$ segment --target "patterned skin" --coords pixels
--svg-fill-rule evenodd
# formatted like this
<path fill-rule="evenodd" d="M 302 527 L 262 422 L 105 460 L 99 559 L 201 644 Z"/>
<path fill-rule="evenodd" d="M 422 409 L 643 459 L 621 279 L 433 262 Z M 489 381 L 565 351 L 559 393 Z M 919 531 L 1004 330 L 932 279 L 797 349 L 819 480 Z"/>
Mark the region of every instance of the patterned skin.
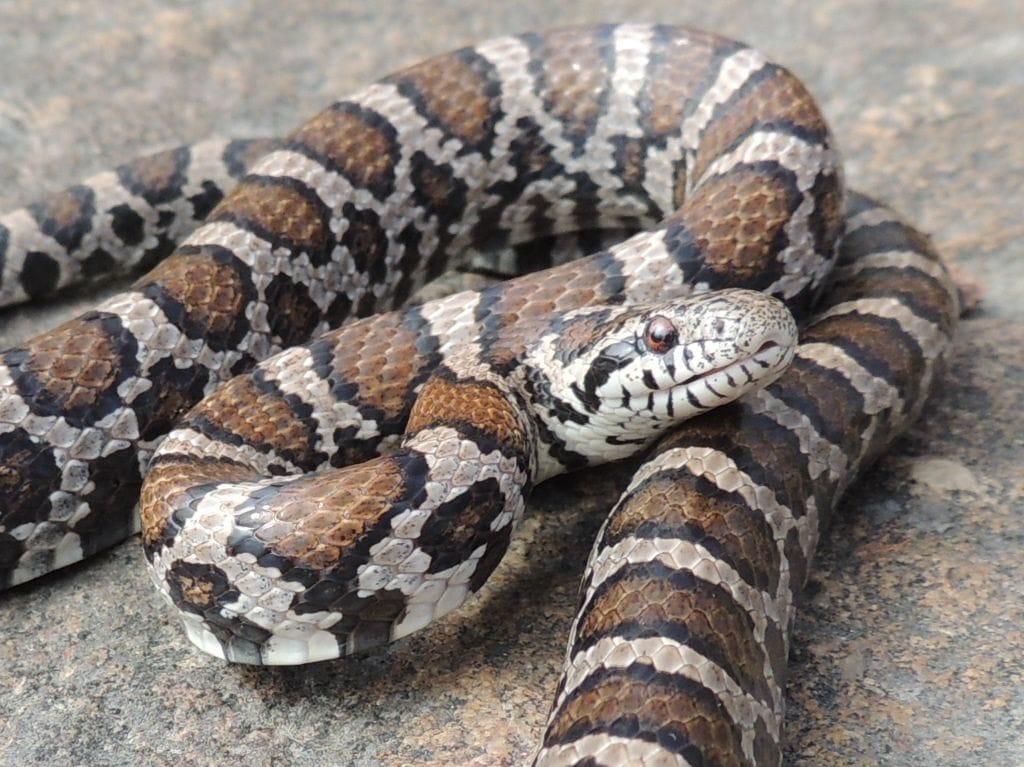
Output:
<path fill-rule="evenodd" d="M 176 252 L 120 295 L 3 357 L 0 460 L 12 478 L 1 490 L 0 577 L 10 585 L 73 562 L 133 530 L 130 507 L 157 442 L 195 402 L 256 362 L 354 317 L 397 306 L 455 255 L 470 259 L 477 252 L 580 229 L 651 226 L 615 248 L 552 274 L 482 295 L 486 304 L 424 306 L 369 338 L 347 335 L 344 355 L 325 344 L 314 367 L 338 397 L 356 409 L 357 435 L 340 446 L 329 439 L 311 448 L 318 455 L 372 456 L 381 440 L 399 436 L 411 402 L 409 381 L 422 382 L 454 337 L 473 338 L 482 327 L 596 304 L 661 301 L 697 290 L 746 286 L 778 296 L 799 312 L 812 302 L 829 270 L 841 224 L 841 177 L 827 127 L 800 81 L 752 49 L 705 33 L 672 27 L 627 25 L 584 27 L 494 40 L 417 64 L 334 104 L 293 132 L 281 148 L 266 155 Z M 397 379 L 363 385 L 362 373 L 383 355 L 407 358 L 409 367 Z M 177 176 L 167 187 L 192 201 L 196 184 Z M 7 252 L 8 263 L 29 263 L 29 254 Z M 50 372 L 55 358 L 68 360 L 58 376 Z"/>
<path fill-rule="evenodd" d="M 589 465 L 632 456 L 673 424 L 727 402 L 775 379 L 788 366 L 796 340 L 796 323 L 780 301 L 753 291 L 730 290 L 684 298 L 651 307 L 588 307 L 555 317 L 506 325 L 498 335 L 459 347 L 437 368 L 419 392 L 398 452 L 347 467 L 268 471 L 266 455 L 224 433 L 216 450 L 210 450 L 210 424 L 223 424 L 238 401 L 230 386 L 194 408 L 156 451 L 142 494 L 143 532 L 157 584 L 181 612 L 189 637 L 203 650 L 239 663 L 294 664 L 334 658 L 398 639 L 455 608 L 482 585 L 502 557 L 534 484 L 566 470 L 568 454 Z M 322 432 L 335 433 L 351 426 L 350 412 L 319 408 L 297 391 L 290 398 Z"/>
<path fill-rule="evenodd" d="M 780 765 L 784 707 L 783 689 L 796 599 L 807 578 L 817 539 L 845 489 L 920 413 L 952 340 L 959 314 L 958 290 L 929 242 L 890 211 L 852 192 L 835 280 L 817 312 L 803 329 L 793 365 L 777 382 L 736 403 L 690 421 L 661 440 L 615 506 L 594 545 L 581 592 L 580 608 L 571 632 L 564 671 L 536 764 L 551 767 L 567 765 Z"/>

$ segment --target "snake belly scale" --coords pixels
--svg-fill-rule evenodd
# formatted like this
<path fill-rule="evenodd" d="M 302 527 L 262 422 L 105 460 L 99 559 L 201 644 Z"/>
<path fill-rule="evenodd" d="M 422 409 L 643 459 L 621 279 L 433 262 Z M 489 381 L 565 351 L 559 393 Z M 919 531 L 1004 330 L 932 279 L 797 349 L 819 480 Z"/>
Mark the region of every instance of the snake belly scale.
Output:
<path fill-rule="evenodd" d="M 800 81 L 749 47 L 692 29 L 641 25 L 603 25 L 500 38 L 417 64 L 330 106 L 278 144 L 234 144 L 205 150 L 215 170 L 207 181 L 184 149 L 0 219 L 0 300 L 35 299 L 73 281 L 154 262 L 188 220 L 206 219 L 175 251 L 122 295 L 2 356 L 0 370 L 0 573 L 9 586 L 85 557 L 131 533 L 131 503 L 140 490 L 144 541 L 156 584 L 181 613 L 190 638 L 207 652 L 245 663 L 294 663 L 333 657 L 392 640 L 457 606 L 497 566 L 528 488 L 546 476 L 641 449 L 665 426 L 634 434 L 643 414 L 688 404 L 697 413 L 739 394 L 761 367 L 777 378 L 784 316 L 747 292 L 691 296 L 732 286 L 762 291 L 805 317 L 830 280 L 835 282 L 784 377 L 758 395 L 664 437 L 612 513 L 591 557 L 563 678 L 538 764 L 779 764 L 782 688 L 793 597 L 804 580 L 822 519 L 854 476 L 918 413 L 956 322 L 956 294 L 926 241 L 882 208 L 854 194 L 845 205 L 839 161 L 826 124 Z M 463 294 L 397 312 L 414 289 L 452 263 L 576 230 L 641 230 L 609 250 L 475 294 Z M 683 314 L 748 302 L 768 329 L 732 368 L 706 333 L 677 345 Z M 611 386 L 632 415 L 608 420 L 598 403 Z M 604 424 L 597 455 L 575 437 L 590 422 Z M 265 152 L 221 201 L 227 176 L 241 174 L 239 155 Z M 684 356 L 660 368 L 630 352 L 673 352 Z M 661 396 L 679 373 L 698 389 Z M 530 421 L 521 414 L 532 397 L 548 416 Z M 626 333 L 598 343 L 590 333 L 608 327 Z M 407 431 L 402 451 L 374 459 Z M 517 389 L 495 381 L 519 375 Z"/>

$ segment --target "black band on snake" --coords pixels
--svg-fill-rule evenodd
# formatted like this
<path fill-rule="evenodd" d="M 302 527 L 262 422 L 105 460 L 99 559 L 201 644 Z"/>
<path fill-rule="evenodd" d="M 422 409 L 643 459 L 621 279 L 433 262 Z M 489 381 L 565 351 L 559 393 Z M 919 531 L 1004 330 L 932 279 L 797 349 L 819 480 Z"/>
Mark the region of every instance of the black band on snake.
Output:
<path fill-rule="evenodd" d="M 330 106 L 278 144 L 208 145 L 159 154 L 0 219 L 0 301 L 39 298 L 71 282 L 153 265 L 194 218 L 206 222 L 124 294 L 2 356 L 0 372 L 0 576 L 9 586 L 78 560 L 129 535 L 140 486 L 143 538 L 155 582 L 182 616 L 189 638 L 206 652 L 238 662 L 288 664 L 338 657 L 402 637 L 461 604 L 498 565 L 533 485 L 554 474 L 653 448 L 604 526 L 588 566 L 565 668 L 538 765 L 779 764 L 788 629 L 822 523 L 845 488 L 919 413 L 957 321 L 957 295 L 927 240 L 866 197 L 845 195 L 833 139 L 808 92 L 790 73 L 744 45 L 678 26 L 606 25 L 496 39 L 412 66 Z M 416 288 L 448 267 L 574 232 L 610 229 L 638 231 L 610 249 L 493 287 L 398 310 Z M 228 179 L 264 150 L 235 189 L 220 200 Z M 801 319 L 814 311 L 794 353 L 795 325 L 780 300 Z M 747 394 L 743 399 L 676 427 L 674 423 Z"/>

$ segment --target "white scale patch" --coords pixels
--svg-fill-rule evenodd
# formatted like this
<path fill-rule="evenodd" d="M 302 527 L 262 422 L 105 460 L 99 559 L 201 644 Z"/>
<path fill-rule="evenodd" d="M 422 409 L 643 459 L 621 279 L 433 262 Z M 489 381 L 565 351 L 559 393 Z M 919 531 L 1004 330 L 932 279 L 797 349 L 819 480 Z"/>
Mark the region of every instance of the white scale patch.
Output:
<path fill-rule="evenodd" d="M 760 52 L 744 47 L 722 61 L 715 82 L 704 92 L 698 105 L 684 122 L 681 131 L 684 144 L 689 153 L 695 152 L 700 145 L 701 136 L 713 117 L 715 109 L 720 105 L 726 103 L 749 79 L 766 66 L 768 62 Z M 689 162 L 687 167 L 692 167 L 693 163 Z M 691 183 L 697 179 L 690 179 Z"/>
<path fill-rule="evenodd" d="M 478 194 L 473 191 L 479 186 L 478 179 L 493 178 L 495 171 L 482 156 L 474 153 L 459 154 L 465 147 L 458 139 L 446 137 L 440 129 L 430 126 L 425 118 L 417 112 L 414 104 L 399 93 L 396 85 L 378 82 L 356 95 L 353 99 L 363 106 L 383 115 L 395 130 L 400 154 L 394 169 L 395 191 L 387 200 L 381 221 L 389 233 L 388 271 L 383 285 L 365 287 L 379 297 L 392 296 L 404 273 L 398 268 L 406 247 L 397 241 L 398 235 L 411 223 L 421 236 L 418 248 L 422 259 L 412 275 L 412 285 L 419 286 L 424 281 L 427 256 L 437 250 L 443 235 L 451 233 L 456 235 L 446 249 L 452 261 L 462 260 L 479 214 Z M 435 218 L 424 215 L 422 208 L 411 201 L 415 192 L 411 179 L 413 156 L 421 152 L 436 166 L 450 166 L 459 178 L 467 181 L 471 191 L 459 222 L 452 225 L 451 232 L 440 232 Z M 339 219 L 339 233 L 346 223 Z"/>
<path fill-rule="evenodd" d="M 84 555 L 79 536 L 72 532 L 66 532 L 55 542 L 51 540 L 50 527 L 46 523 L 35 527 L 32 535 L 25 539 L 26 550 L 19 559 L 18 564 L 10 574 L 11 585 L 15 585 L 26 582 L 53 570 L 82 560 Z"/>
<path fill-rule="evenodd" d="M 0 361 L 0 386 L 4 390 L 0 400 L 0 434 L 11 431 L 22 424 L 30 414 L 30 409 L 25 401 L 14 389 L 14 382 L 9 368 Z"/>
<path fill-rule="evenodd" d="M 701 180 L 712 176 L 725 174 L 737 166 L 769 161 L 776 162 L 795 176 L 798 189 L 805 192 L 814 185 L 821 173 L 839 173 L 838 154 L 830 147 L 820 144 L 808 142 L 788 133 L 762 130 L 751 133 L 733 150 L 718 157 L 711 163 Z"/>
<path fill-rule="evenodd" d="M 163 203 L 157 206 L 157 211 L 170 210 L 175 214 L 166 235 L 176 243 L 184 240 L 188 232 L 196 228 L 198 222 L 193 217 L 194 213 L 191 198 L 208 193 L 207 184 L 212 181 L 220 190 L 230 189 L 236 182 L 222 158 L 229 142 L 222 139 L 213 139 L 198 143 L 190 148 L 190 161 L 185 170 L 186 181 L 181 188 L 181 195 L 167 204 Z M 145 247 L 150 248 L 157 243 L 155 241 L 146 243 Z M 107 210 L 110 206 L 99 206 L 103 210 Z"/>
<path fill-rule="evenodd" d="M 812 197 L 806 195 L 788 223 L 783 227 L 790 244 L 776 257 L 782 262 L 784 275 L 765 288 L 764 292 L 786 299 L 790 299 L 809 287 L 813 289 L 824 281 L 829 274 L 833 261 L 833 253 L 824 254 L 817 252 L 814 240 L 810 233 L 809 219 L 815 211 L 815 205 Z"/>
<path fill-rule="evenodd" d="M 861 444 L 865 446 L 873 439 L 874 432 L 883 426 L 882 418 L 888 418 L 890 431 L 897 430 L 917 416 L 923 406 L 924 398 L 919 396 L 916 401 L 904 402 L 897 390 L 884 380 L 871 375 L 839 348 L 824 344 L 805 344 L 800 347 L 801 353 L 823 366 L 836 370 L 845 376 L 864 398 L 865 411 L 874 416 L 863 433 L 859 435 Z M 836 305 L 817 317 L 822 318 L 852 313 L 859 313 L 887 317 L 896 321 L 904 331 L 916 341 L 925 359 L 933 360 L 944 354 L 951 339 L 936 324 L 915 314 L 911 309 L 895 299 L 879 298 L 857 300 Z M 924 378 L 916 384 L 920 392 L 928 392 L 937 369 L 934 364 L 926 368 Z M 840 489 L 844 489 L 856 475 L 865 456 L 861 453 L 856 459 Z"/>
<path fill-rule="evenodd" d="M 425 222 L 403 195 L 396 194 L 383 201 L 378 200 L 367 190 L 354 187 L 344 176 L 297 152 L 281 149 L 267 156 L 260 164 L 260 170 L 267 175 L 298 179 L 312 189 L 323 204 L 332 211 L 330 226 L 335 237 L 340 242 L 351 222 L 343 213 L 344 206 L 349 203 L 358 211 L 371 211 L 379 217 L 382 226 L 389 234 L 388 279 L 381 285 L 371 285 L 367 274 L 359 270 L 351 254 L 344 245 L 337 245 L 328 264 L 314 268 L 305 256 L 299 259 L 287 258 L 265 271 L 266 275 L 285 274 L 292 279 L 308 286 L 311 299 L 325 312 L 337 295 L 344 294 L 357 303 L 366 292 L 371 291 L 379 297 L 390 293 L 400 276 L 395 268 L 403 248 L 395 239 L 409 221 L 415 221 L 423 237 L 422 246 L 428 251 L 437 238 L 429 222 Z"/>
<path fill-rule="evenodd" d="M 439 129 L 428 125 L 427 120 L 416 111 L 413 104 L 399 93 L 396 86 L 389 84 L 376 84 L 366 91 L 360 102 L 385 116 L 396 130 L 400 154 L 395 167 L 395 193 L 388 201 L 389 211 L 383 222 L 389 231 L 390 244 L 386 288 L 378 291 L 377 295 L 393 295 L 404 273 L 398 268 L 406 248 L 397 241 L 397 235 L 411 223 L 421 236 L 418 248 L 421 258 L 413 275 L 412 284 L 417 287 L 423 283 L 428 256 L 437 250 L 442 236 L 449 233 L 438 231 L 438 221 L 425 215 L 421 207 L 413 203 L 414 188 L 412 184 L 413 156 L 418 152 L 423 154 L 436 166 L 450 166 L 458 177 L 469 182 L 470 187 L 474 187 L 473 179 L 487 178 L 490 172 L 483 157 L 474 153 L 458 154 L 465 147 L 455 138 L 446 139 Z M 461 260 L 479 212 L 470 195 L 460 221 L 452 226 L 456 236 L 445 250 L 451 261 Z"/>
<path fill-rule="evenodd" d="M 264 292 L 271 280 L 282 268 L 286 253 L 279 249 L 275 250 L 270 243 L 257 235 L 229 221 L 216 221 L 206 224 L 195 232 L 185 243 L 194 247 L 214 246 L 223 247 L 232 251 L 236 258 L 250 268 L 252 283 L 258 292 Z M 269 327 L 256 325 L 255 329 L 269 333 Z M 249 318 L 253 323 L 259 318 Z"/>
<path fill-rule="evenodd" d="M 449 354 L 453 346 L 471 341 L 478 335 L 478 324 L 475 317 L 481 296 L 477 293 L 468 291 L 455 294 L 439 300 L 426 303 L 419 307 L 419 311 L 429 326 L 429 332 L 438 339 L 439 351 L 445 355 Z"/>
<path fill-rule="evenodd" d="M 617 226 L 626 218 L 646 215 L 646 209 L 636 201 L 620 195 L 621 179 L 611 174 L 613 145 L 608 139 L 614 135 L 639 135 L 638 117 L 635 102 L 640 87 L 647 56 L 649 28 L 635 25 L 616 29 L 615 43 L 619 64 L 613 74 L 621 90 L 611 89 L 612 100 L 587 142 L 583 157 L 575 157 L 573 144 L 565 137 L 562 123 L 546 113 L 537 85 L 530 74 L 530 50 L 522 42 L 511 38 L 504 38 L 479 46 L 478 51 L 494 65 L 503 83 L 501 106 L 504 116 L 496 127 L 495 157 L 509 157 L 511 140 L 520 135 L 516 123 L 523 117 L 539 123 L 541 136 L 552 148 L 552 159 L 565 167 L 567 174 L 585 173 L 598 185 L 599 205 L 597 226 L 604 228 Z M 553 233 L 564 233 L 576 228 L 575 182 L 568 178 L 536 179 L 522 191 L 521 200 L 544 199 L 549 203 L 543 213 Z M 500 226 L 507 231 L 509 243 L 527 242 L 536 236 L 535 209 L 529 205 L 511 205 L 503 210 Z M 512 180 L 511 165 L 505 170 L 497 166 L 490 169 L 493 179 Z M 493 193 L 480 201 L 486 207 L 500 203 L 501 199 Z"/>
<path fill-rule="evenodd" d="M 862 228 L 872 227 L 884 224 L 900 224 L 899 220 L 893 216 L 893 214 L 885 208 L 873 206 L 849 218 L 845 222 L 845 233 L 851 234 Z"/>
<path fill-rule="evenodd" d="M 863 398 L 865 412 L 874 415 L 898 406 L 901 400 L 897 389 L 885 379 L 872 374 L 846 353 L 840 346 L 824 343 L 805 343 L 800 346 L 799 355 L 823 367 L 840 373 Z"/>
<path fill-rule="evenodd" d="M 716 107 L 726 102 L 745 85 L 748 80 L 768 64 L 763 54 L 751 48 L 741 48 L 722 61 L 716 81 L 703 95 L 700 103 L 686 123 L 684 130 L 691 145 L 696 146 L 699 142 L 699 137 L 710 121 Z"/>

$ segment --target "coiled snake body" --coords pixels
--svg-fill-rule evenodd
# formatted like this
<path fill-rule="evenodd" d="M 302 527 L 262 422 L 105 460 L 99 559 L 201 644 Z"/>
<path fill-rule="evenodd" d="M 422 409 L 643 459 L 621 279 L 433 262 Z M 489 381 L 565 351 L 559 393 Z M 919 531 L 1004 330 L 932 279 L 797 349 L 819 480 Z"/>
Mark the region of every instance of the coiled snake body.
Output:
<path fill-rule="evenodd" d="M 277 145 L 236 144 L 160 155 L 0 220 L 0 298 L 11 303 L 117 267 L 120 251 L 145 266 L 162 254 L 186 218 L 207 221 L 128 292 L 4 355 L 0 367 L 0 566 L 9 585 L 70 563 L 127 535 L 140 480 L 143 538 L 156 582 L 181 613 L 190 638 L 205 651 L 243 663 L 297 663 L 332 657 L 393 640 L 460 604 L 497 566 L 531 485 L 554 473 L 640 450 L 673 418 L 699 411 L 776 377 L 787 360 L 791 322 L 774 300 L 744 292 L 693 296 L 711 289 L 743 286 L 777 297 L 803 317 L 829 282 L 788 372 L 768 388 L 673 431 L 659 441 L 608 519 L 590 559 L 567 661 L 538 764 L 778 764 L 788 629 L 822 521 L 848 483 L 918 414 L 957 320 L 956 292 L 926 240 L 868 199 L 843 193 L 838 159 L 827 127 L 801 83 L 749 47 L 683 28 L 621 24 L 497 39 L 413 66 L 333 105 Z M 643 229 L 609 250 L 492 288 L 362 320 L 295 346 L 347 319 L 398 306 L 454 254 L 465 259 L 575 230 Z M 221 179 L 197 180 L 190 162 L 202 154 L 237 175 L 241 156 L 270 150 L 217 206 Z M 365 462 L 406 431 L 399 452 Z"/>

